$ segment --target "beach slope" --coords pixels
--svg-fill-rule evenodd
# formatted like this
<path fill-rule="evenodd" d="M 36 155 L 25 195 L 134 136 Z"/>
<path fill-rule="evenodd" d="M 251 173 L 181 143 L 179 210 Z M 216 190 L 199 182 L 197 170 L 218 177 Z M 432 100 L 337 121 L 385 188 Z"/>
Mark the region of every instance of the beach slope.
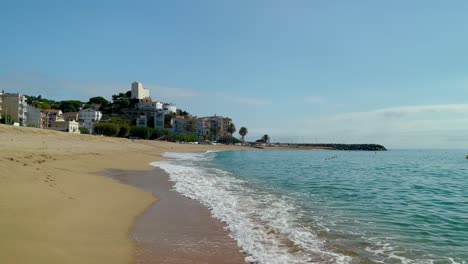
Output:
<path fill-rule="evenodd" d="M 229 148 L 224 146 L 208 146 L 186 145 L 160 142 L 140 141 L 84 135 L 75 135 L 59 132 L 30 128 L 24 128 L 0 125 L 0 263 L 134 263 L 135 244 L 130 237 L 130 231 L 135 218 L 156 200 L 154 196 L 139 189 L 99 175 L 103 171 L 109 168 L 127 170 L 151 170 L 150 162 L 162 159 L 162 154 L 169 151 L 203 151 L 209 149 L 224 149 Z"/>

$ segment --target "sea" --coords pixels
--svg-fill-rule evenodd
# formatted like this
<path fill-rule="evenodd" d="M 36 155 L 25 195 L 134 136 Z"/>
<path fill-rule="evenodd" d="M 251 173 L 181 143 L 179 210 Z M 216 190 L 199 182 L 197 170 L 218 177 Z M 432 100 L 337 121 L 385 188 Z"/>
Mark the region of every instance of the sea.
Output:
<path fill-rule="evenodd" d="M 393 150 L 378 152 L 315 150 L 247 150 L 198 153 L 166 153 L 167 160 L 152 163 L 168 173 L 176 191 L 207 206 L 214 217 L 225 223 L 230 234 L 246 254 L 246 261 L 259 264 L 316 263 L 403 263 L 468 264 L 468 160 L 464 157 L 468 152 L 461 150 Z"/>

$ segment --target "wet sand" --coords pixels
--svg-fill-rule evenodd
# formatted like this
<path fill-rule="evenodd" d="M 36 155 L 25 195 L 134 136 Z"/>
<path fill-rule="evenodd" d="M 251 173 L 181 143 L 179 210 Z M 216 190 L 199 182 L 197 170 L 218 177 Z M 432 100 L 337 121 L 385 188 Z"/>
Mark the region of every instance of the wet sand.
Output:
<path fill-rule="evenodd" d="M 120 181 L 142 189 L 153 194 L 159 200 L 154 203 L 137 219 L 133 228 L 132 236 L 137 243 L 136 260 L 138 264 L 151 264 L 156 263 L 179 264 L 188 263 L 239 264 L 244 263 L 245 255 L 240 250 L 235 240 L 230 237 L 223 223 L 211 217 L 209 210 L 197 201 L 183 196 L 172 189 L 173 185 L 166 172 L 158 168 L 146 171 L 134 171 L 110 169 L 105 171 L 105 175 Z"/>

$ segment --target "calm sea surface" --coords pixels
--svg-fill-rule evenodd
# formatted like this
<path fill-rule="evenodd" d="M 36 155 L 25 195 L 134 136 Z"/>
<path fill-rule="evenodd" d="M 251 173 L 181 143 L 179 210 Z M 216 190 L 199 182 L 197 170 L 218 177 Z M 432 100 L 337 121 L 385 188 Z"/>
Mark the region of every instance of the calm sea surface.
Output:
<path fill-rule="evenodd" d="M 451 150 L 443 151 L 392 150 L 384 152 L 302 151 L 272 151 L 209 152 L 202 154 L 167 153 L 169 160 L 153 163 L 169 173 L 177 191 L 202 203 L 211 209 L 214 216 L 226 223 L 232 235 L 248 256 L 247 260 L 256 263 L 468 263 L 468 160 L 464 158 L 468 152 Z"/>

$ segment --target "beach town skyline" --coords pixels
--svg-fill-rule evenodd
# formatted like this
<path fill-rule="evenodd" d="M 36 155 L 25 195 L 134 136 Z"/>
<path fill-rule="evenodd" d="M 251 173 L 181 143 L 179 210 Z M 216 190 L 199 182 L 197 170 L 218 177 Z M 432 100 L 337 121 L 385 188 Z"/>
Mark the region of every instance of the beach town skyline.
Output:
<path fill-rule="evenodd" d="M 10 92 L 37 95 L 56 100 L 74 99 L 85 100 L 94 96 L 107 96 L 127 89 L 129 83 L 136 79 L 142 81 L 156 98 L 172 102 L 201 116 L 215 113 L 244 121 L 252 141 L 267 132 L 275 141 L 354 143 L 379 143 L 391 148 L 464 148 L 468 144 L 463 136 L 468 130 L 467 77 L 465 22 L 466 3 L 459 1 L 452 5 L 418 1 L 410 3 L 395 1 L 390 4 L 359 2 L 340 2 L 334 3 L 299 1 L 292 5 L 279 1 L 242 1 L 234 3 L 207 1 L 201 3 L 141 1 L 137 3 L 90 2 L 70 3 L 24 1 L 4 4 L 1 12 L 2 38 L 9 40 L 0 43 L 0 87 Z"/>
<path fill-rule="evenodd" d="M 0 263 L 69 264 L 133 263 L 300 264 L 410 263 L 468 264 L 467 138 L 468 128 L 468 50 L 468 1 L 371 1 L 247 0 L 99 1 L 15 0 L 0 3 L 0 249 Z"/>

